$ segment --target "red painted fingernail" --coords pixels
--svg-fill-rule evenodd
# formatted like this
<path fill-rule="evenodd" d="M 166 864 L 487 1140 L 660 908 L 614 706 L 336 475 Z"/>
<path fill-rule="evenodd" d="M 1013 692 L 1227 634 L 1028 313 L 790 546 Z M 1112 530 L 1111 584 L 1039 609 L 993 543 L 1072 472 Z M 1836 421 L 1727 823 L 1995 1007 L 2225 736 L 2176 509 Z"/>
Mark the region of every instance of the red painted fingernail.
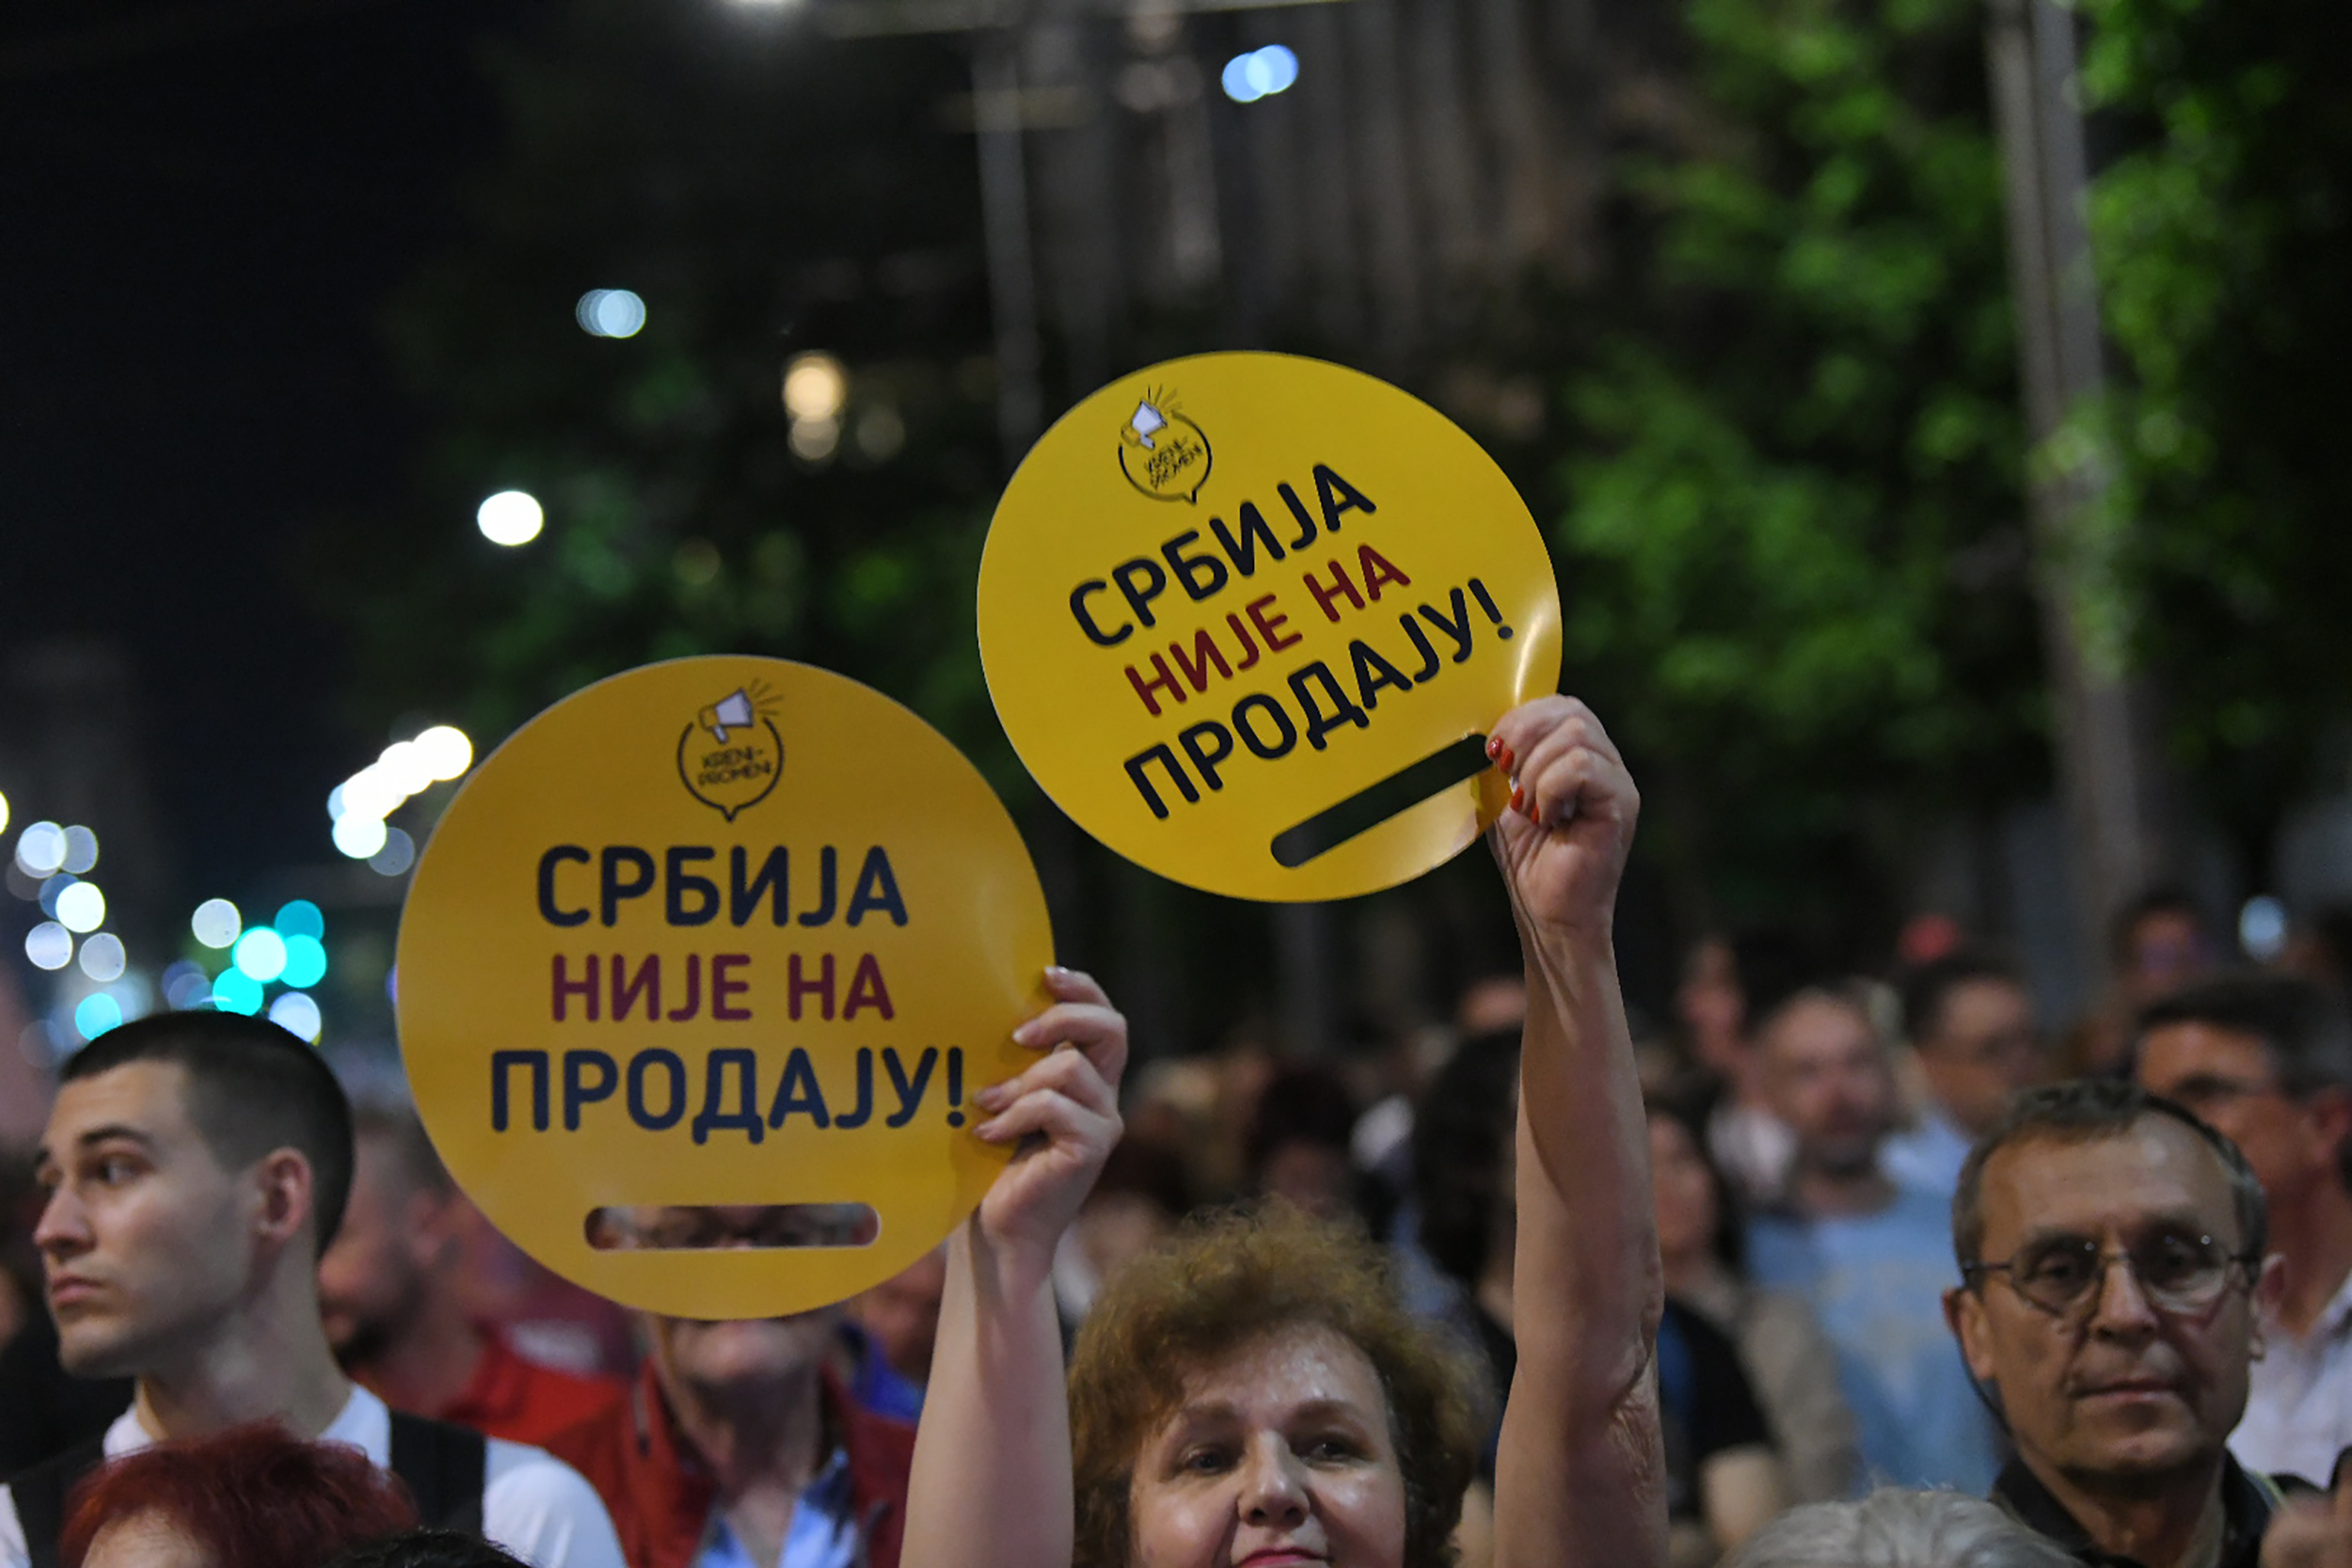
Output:
<path fill-rule="evenodd" d="M 1490 736 L 1486 745 L 1486 753 L 1492 759 L 1501 756 L 1502 745 L 1499 737 Z"/>
<path fill-rule="evenodd" d="M 1515 785 L 1509 804 L 1511 809 L 1522 809 L 1523 803 L 1523 790 Z"/>
<path fill-rule="evenodd" d="M 1516 755 L 1507 746 L 1502 749 L 1500 759 L 1500 765 L 1506 773 L 1516 772 Z"/>

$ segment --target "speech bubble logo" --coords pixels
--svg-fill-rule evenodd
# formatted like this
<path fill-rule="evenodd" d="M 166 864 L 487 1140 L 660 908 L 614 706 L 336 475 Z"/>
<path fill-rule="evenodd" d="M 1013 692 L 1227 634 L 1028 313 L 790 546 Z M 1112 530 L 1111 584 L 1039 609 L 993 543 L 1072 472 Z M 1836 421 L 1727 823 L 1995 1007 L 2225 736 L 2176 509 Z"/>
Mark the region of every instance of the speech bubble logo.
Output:
<path fill-rule="evenodd" d="M 1184 500 L 1194 505 L 1209 478 L 1215 458 L 1205 433 L 1177 407 L 1174 392 L 1153 388 L 1145 391 L 1120 431 L 1119 458 L 1122 473 L 1137 491 L 1156 500 Z"/>
<path fill-rule="evenodd" d="M 733 822 L 739 812 L 764 800 L 774 789 L 782 772 L 784 749 L 780 735 L 771 718 L 771 692 L 764 683 L 755 688 L 739 688 L 714 703 L 704 705 L 680 733 L 676 756 L 678 772 L 689 792 Z"/>

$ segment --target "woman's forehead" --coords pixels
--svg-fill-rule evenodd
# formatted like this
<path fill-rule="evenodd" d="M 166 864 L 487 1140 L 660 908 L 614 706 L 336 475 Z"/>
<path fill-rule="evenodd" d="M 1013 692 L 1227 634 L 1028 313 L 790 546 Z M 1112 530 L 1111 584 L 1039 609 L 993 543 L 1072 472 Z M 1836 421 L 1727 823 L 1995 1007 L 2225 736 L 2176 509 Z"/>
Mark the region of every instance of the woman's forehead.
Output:
<path fill-rule="evenodd" d="M 1216 1406 L 1242 1412 L 1274 1412 L 1307 1403 L 1342 1403 L 1377 1412 L 1385 1406 L 1384 1391 L 1376 1370 L 1361 1347 L 1334 1329 L 1318 1323 L 1295 1323 L 1253 1335 L 1225 1354 L 1191 1368 L 1183 1380 L 1178 1413 Z"/>

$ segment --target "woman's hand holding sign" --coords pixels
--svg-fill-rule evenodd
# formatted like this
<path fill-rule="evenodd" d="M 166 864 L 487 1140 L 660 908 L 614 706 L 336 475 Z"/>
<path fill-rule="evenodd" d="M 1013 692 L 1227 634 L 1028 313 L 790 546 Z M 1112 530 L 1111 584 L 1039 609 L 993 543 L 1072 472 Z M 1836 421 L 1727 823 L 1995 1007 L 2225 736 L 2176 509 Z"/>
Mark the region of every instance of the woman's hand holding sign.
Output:
<path fill-rule="evenodd" d="M 1521 1288 L 1541 1292 L 1542 1310 L 1516 1314 L 1518 1359 L 1498 1456 L 1494 1559 L 1501 1568 L 1606 1568 L 1664 1560 L 1663 1457 L 1652 1368 L 1663 1293 L 1648 1184 L 1646 1127 L 1613 963 L 1613 905 L 1633 836 L 1640 799 L 1615 746 L 1583 703 L 1553 695 L 1518 706 L 1490 728 L 1490 753 L 1515 784 L 1512 803 L 1491 836 L 1519 926 L 1530 996 L 1521 1070 L 1515 1276 Z"/>
<path fill-rule="evenodd" d="M 993 1117 L 974 1130 L 985 1141 L 1021 1144 L 1009 1166 L 994 1181 L 977 1212 L 979 1230 L 1009 1263 L 1025 1263 L 1041 1275 L 1050 1271 L 1055 1248 L 1090 1190 L 1121 1130 L 1117 1089 L 1128 1054 L 1127 1023 L 1091 976 L 1057 967 L 1044 972 L 1055 1004 L 1013 1032 L 1014 1042 L 1047 1053 L 1017 1077 L 978 1091 L 975 1102 Z"/>
<path fill-rule="evenodd" d="M 1494 826 L 1494 849 L 1524 916 L 1534 921 L 1606 938 L 1612 930 L 1615 897 L 1639 816 L 1640 797 L 1615 746 L 1589 707 L 1576 699 L 1554 695 L 1523 705 L 1503 717 L 1490 731 L 1486 751 L 1515 785 L 1510 808 Z"/>
<path fill-rule="evenodd" d="M 914 1461 L 904 1563 L 977 1568 L 1060 1568 L 1071 1561 L 1073 1536 L 1070 1441 L 1060 1332 L 1050 1278 L 1055 1251 L 1121 1132 L 1116 1094 L 1128 1052 L 1127 1023 L 1092 978 L 1056 967 L 1044 973 L 1054 1004 L 1013 1032 L 1014 1042 L 1045 1054 L 1012 1079 L 979 1091 L 975 1103 L 991 1117 L 972 1131 L 984 1141 L 1020 1146 L 970 1220 L 952 1235 L 934 1361 Z"/>

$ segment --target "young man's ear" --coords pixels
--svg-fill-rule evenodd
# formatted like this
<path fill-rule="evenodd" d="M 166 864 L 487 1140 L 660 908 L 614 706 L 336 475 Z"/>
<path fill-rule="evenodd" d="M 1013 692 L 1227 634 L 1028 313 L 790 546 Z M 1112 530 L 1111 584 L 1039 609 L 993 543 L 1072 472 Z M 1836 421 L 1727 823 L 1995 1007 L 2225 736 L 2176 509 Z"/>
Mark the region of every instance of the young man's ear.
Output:
<path fill-rule="evenodd" d="M 257 1234 L 263 1239 L 282 1245 L 306 1229 L 314 1217 L 314 1173 L 305 1154 L 290 1147 L 275 1149 L 257 1162 L 252 1170 L 259 1199 L 255 1219 Z"/>

